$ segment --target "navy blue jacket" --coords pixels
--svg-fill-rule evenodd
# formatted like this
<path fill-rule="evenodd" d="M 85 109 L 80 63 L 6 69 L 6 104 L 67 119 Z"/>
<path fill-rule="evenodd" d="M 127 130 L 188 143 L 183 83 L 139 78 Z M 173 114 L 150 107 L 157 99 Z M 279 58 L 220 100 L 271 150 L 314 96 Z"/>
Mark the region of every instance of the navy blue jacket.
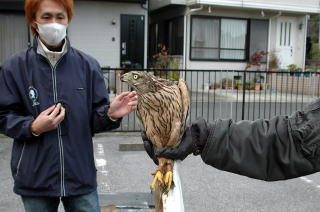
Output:
<path fill-rule="evenodd" d="M 0 71 L 0 132 L 14 139 L 11 162 L 12 173 L 14 180 L 14 190 L 17 194 L 29 196 L 51 196 L 55 197 L 85 194 L 94 191 L 96 187 L 96 174 L 92 138 L 95 133 L 118 128 L 121 120 L 115 121 L 110 120 L 106 113 L 110 103 L 100 66 L 95 59 L 73 48 L 67 43 L 68 52 L 58 61 L 55 67 L 51 67 L 49 61 L 37 52 L 37 41 L 33 47 L 17 53 L 7 60 Z M 66 117 L 57 129 L 44 133 L 37 137 L 32 134 L 30 128 L 33 121 L 41 112 L 59 101 L 63 101 L 66 112 Z"/>

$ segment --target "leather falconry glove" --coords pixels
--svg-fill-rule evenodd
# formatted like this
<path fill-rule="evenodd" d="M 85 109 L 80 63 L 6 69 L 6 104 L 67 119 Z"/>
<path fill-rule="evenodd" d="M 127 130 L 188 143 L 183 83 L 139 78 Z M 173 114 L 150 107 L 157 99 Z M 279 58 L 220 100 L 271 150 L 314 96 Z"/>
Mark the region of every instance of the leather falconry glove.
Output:
<path fill-rule="evenodd" d="M 154 148 L 153 144 L 149 140 L 146 135 L 144 130 L 143 132 L 142 130 L 141 135 L 143 141 L 144 147 L 146 151 L 149 156 L 154 162 L 157 166 L 158 164 L 158 160 L 154 153 Z"/>
<path fill-rule="evenodd" d="M 156 157 L 162 157 L 171 159 L 176 160 L 184 160 L 188 155 L 192 153 L 195 155 L 201 154 L 204 147 L 207 141 L 208 136 L 209 132 L 206 121 L 202 117 L 193 122 L 191 127 L 188 127 L 185 132 L 181 142 L 177 147 L 154 148 L 152 144 L 148 139 L 144 140 L 144 145 L 147 152 L 150 157 L 155 161 Z"/>

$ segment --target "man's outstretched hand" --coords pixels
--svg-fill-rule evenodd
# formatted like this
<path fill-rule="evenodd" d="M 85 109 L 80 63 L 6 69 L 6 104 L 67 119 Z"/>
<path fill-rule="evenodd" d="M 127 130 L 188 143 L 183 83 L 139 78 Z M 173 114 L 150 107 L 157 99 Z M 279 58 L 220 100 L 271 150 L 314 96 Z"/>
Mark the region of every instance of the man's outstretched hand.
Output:
<path fill-rule="evenodd" d="M 120 118 L 128 114 L 133 111 L 137 108 L 138 98 L 137 93 L 134 91 L 130 92 L 122 92 L 120 95 L 116 96 L 116 97 L 110 105 L 110 107 L 108 111 L 108 116 L 111 118 L 115 119 Z"/>

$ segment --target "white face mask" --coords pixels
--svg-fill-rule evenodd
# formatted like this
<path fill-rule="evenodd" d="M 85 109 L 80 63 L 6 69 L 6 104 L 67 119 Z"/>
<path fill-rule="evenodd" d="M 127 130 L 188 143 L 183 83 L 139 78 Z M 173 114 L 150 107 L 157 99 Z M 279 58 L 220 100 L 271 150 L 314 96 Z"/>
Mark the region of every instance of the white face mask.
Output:
<path fill-rule="evenodd" d="M 39 34 L 39 35 L 45 42 L 47 44 L 51 46 L 57 46 L 66 36 L 66 32 L 67 26 L 60 24 L 56 23 L 44 24 L 39 24 L 37 23 L 38 28 L 37 30 Z"/>

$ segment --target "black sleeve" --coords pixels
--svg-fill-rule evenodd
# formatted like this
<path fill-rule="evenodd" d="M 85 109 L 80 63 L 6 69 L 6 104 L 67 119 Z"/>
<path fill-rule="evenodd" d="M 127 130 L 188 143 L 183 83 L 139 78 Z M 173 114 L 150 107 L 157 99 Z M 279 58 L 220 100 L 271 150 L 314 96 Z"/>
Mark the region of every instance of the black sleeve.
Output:
<path fill-rule="evenodd" d="M 279 116 L 275 117 L 270 120 L 242 121 L 236 123 L 231 120 L 218 120 L 213 124 L 209 124 L 209 135 L 201 156 L 204 162 L 219 169 L 254 178 L 268 181 L 283 180 L 311 174 L 319 171 L 320 167 L 320 100 L 310 105 L 303 111 L 298 111 L 289 117 L 285 116 Z"/>

